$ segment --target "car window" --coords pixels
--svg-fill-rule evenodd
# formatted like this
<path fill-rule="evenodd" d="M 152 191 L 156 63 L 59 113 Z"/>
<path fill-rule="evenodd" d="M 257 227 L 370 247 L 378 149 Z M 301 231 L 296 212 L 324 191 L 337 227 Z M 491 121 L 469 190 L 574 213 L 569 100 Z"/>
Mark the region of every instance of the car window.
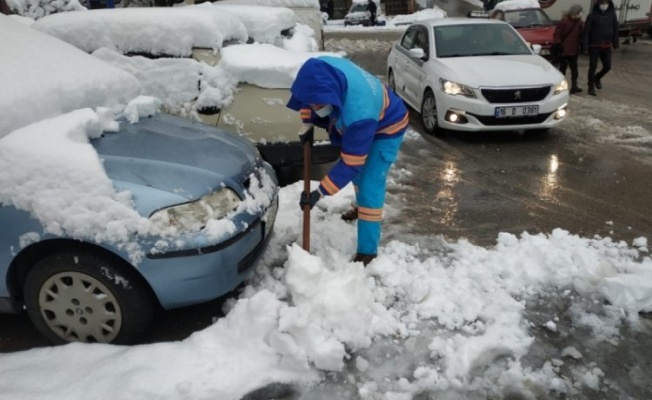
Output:
<path fill-rule="evenodd" d="M 416 34 L 418 29 L 414 28 L 409 28 L 406 32 L 401 41 L 401 46 L 408 50 L 412 48 L 413 48 Z"/>
<path fill-rule="evenodd" d="M 504 13 L 504 20 L 517 29 L 520 28 L 527 28 L 545 26 L 552 26 L 554 24 L 547 15 L 541 10 L 531 9 L 533 10 L 517 10 Z"/>
<path fill-rule="evenodd" d="M 481 24 L 466 24 L 435 27 L 435 37 L 436 53 L 438 58 L 453 57 L 460 57 L 502 55 L 523 55 L 532 54 L 530 50 L 518 34 L 508 24 L 494 24 L 485 23 Z"/>
<path fill-rule="evenodd" d="M 426 55 L 428 55 L 428 38 L 427 31 L 424 29 L 418 29 L 416 33 L 414 42 L 412 48 L 419 48 L 423 49 Z"/>
<path fill-rule="evenodd" d="M 367 11 L 367 5 L 365 4 L 358 3 L 351 6 L 350 12 L 363 12 Z"/>

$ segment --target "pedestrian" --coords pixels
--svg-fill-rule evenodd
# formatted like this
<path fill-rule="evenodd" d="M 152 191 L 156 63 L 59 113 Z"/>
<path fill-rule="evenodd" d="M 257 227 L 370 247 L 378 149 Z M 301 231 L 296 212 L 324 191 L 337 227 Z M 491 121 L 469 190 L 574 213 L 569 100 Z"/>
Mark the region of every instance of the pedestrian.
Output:
<path fill-rule="evenodd" d="M 559 58 L 559 70 L 565 76 L 567 67 L 570 67 L 571 81 L 571 86 L 570 93 L 573 94 L 582 92 L 578 85 L 578 57 L 582 43 L 582 34 L 584 25 L 581 19 L 581 14 L 583 9 L 581 5 L 576 4 L 571 6 L 568 11 L 557 25 L 554 32 L 554 44 L 562 49 Z"/>
<path fill-rule="evenodd" d="M 619 49 L 619 36 L 618 19 L 613 2 L 610 0 L 600 0 L 595 3 L 591 13 L 586 17 L 583 48 L 588 50 L 589 58 L 588 83 L 588 95 L 596 96 L 595 88 L 602 89 L 602 84 L 601 79 L 608 73 L 611 68 L 611 63 L 612 49 Z M 599 59 L 603 67 L 596 73 Z"/>
<path fill-rule="evenodd" d="M 334 195 L 352 181 L 356 195 L 356 207 L 347 213 L 351 220 L 358 218 L 357 233 L 357 252 L 352 260 L 366 265 L 376 257 L 381 234 L 387 175 L 391 166 L 396 159 L 408 122 L 408 113 L 403 101 L 377 78 L 348 59 L 329 56 L 322 56 L 307 60 L 299 70 L 291 88 L 291 97 L 286 107 L 298 111 L 304 124 L 313 124 L 328 130 L 329 138 L 332 144 L 341 148 L 341 157 L 321 181 L 319 187 L 309 194 L 302 193 L 300 206 L 309 205 L 311 209 L 324 196 Z M 302 135 L 302 144 L 313 139 Z M 341 217 L 346 220 L 347 214 Z"/>
<path fill-rule="evenodd" d="M 370 25 L 375 27 L 376 23 L 376 18 L 377 8 L 376 4 L 374 0 L 368 0 L 367 9 L 370 13 Z"/>

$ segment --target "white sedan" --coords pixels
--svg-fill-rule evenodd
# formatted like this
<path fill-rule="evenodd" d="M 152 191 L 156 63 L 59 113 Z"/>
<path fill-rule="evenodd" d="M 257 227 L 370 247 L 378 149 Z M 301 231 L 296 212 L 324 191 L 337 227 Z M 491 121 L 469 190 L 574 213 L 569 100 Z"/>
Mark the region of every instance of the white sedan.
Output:
<path fill-rule="evenodd" d="M 550 129 L 565 119 L 569 99 L 568 84 L 563 75 L 552 65 L 533 51 L 530 47 L 510 25 L 502 21 L 455 18 L 444 18 L 435 20 L 421 21 L 410 26 L 391 50 L 388 57 L 388 84 L 404 101 L 419 112 L 426 132 L 436 134 L 440 128 L 462 131 L 481 131 Z"/>

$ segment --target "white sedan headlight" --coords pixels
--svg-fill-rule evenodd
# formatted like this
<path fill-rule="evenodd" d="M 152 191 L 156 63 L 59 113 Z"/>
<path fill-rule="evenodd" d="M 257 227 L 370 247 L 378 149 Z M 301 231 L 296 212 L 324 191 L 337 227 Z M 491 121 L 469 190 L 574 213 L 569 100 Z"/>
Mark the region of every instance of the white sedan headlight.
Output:
<path fill-rule="evenodd" d="M 555 87 L 554 92 L 555 95 L 563 92 L 564 91 L 568 91 L 568 83 L 566 79 L 563 79 L 562 81 L 558 83 Z"/>
<path fill-rule="evenodd" d="M 463 96 L 475 98 L 476 96 L 474 92 L 470 87 L 451 81 L 443 79 L 440 79 L 440 83 L 443 91 L 448 94 L 453 95 L 463 95 Z"/>
<path fill-rule="evenodd" d="M 218 191 L 191 202 L 170 207 L 157 211 L 150 216 L 150 220 L 155 226 L 163 231 L 173 228 L 180 232 L 188 232 L 197 231 L 204 227 L 210 219 L 220 219 L 225 217 L 229 213 L 237 208 L 240 202 L 238 195 L 232 189 L 224 188 Z"/>

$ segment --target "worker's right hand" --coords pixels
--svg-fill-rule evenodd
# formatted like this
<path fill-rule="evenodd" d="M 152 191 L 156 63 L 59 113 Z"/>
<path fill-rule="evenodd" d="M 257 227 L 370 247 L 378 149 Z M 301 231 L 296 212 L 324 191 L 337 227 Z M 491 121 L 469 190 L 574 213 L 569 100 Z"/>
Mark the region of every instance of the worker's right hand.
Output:
<path fill-rule="evenodd" d="M 306 143 L 308 143 L 312 144 L 314 141 L 314 128 L 313 124 L 307 123 L 303 123 L 299 132 L 298 133 L 299 138 L 302 145 Z"/>
<path fill-rule="evenodd" d="M 321 198 L 322 196 L 319 190 L 313 190 L 308 196 L 305 191 L 301 193 L 300 203 L 300 208 L 302 209 L 307 205 L 312 209 L 315 205 Z"/>

